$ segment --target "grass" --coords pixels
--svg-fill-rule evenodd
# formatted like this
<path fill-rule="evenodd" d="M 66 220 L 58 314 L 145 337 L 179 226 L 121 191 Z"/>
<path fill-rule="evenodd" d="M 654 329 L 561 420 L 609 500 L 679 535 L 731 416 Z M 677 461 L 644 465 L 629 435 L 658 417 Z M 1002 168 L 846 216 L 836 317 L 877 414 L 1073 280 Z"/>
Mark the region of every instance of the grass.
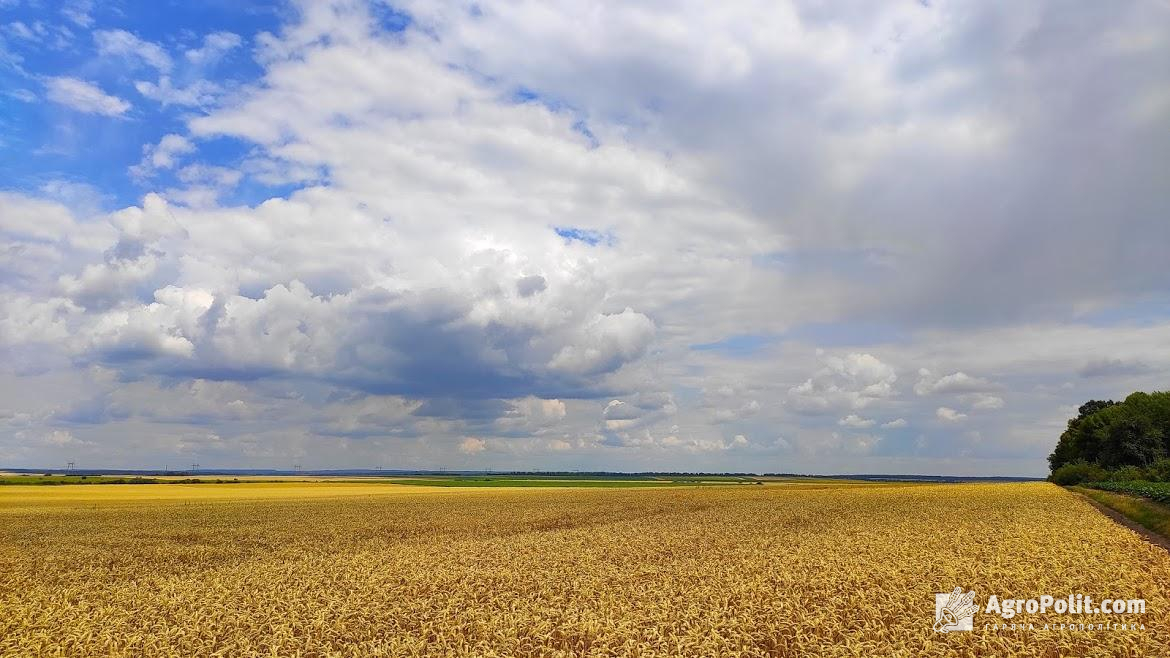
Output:
<path fill-rule="evenodd" d="M 1170 538 L 1170 505 L 1157 502 L 1145 498 L 1083 487 L 1073 487 L 1072 489 L 1099 503 L 1116 511 L 1142 526 L 1166 538 Z"/>

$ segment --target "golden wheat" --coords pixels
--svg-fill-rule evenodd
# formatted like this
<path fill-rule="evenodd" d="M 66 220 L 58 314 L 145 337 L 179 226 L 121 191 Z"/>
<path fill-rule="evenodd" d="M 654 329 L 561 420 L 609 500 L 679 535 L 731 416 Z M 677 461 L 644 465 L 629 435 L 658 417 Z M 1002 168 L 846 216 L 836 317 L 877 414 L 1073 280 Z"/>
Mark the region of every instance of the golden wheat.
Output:
<path fill-rule="evenodd" d="M 659 489 L 433 489 L 339 484 L 163 485 L 5 488 L 0 491 L 0 655 L 9 656 L 906 656 L 1170 656 L 1170 556 L 1102 516 L 1074 495 L 1048 484 L 831 487 L 774 486 Z M 1044 594 L 1147 599 L 1145 615 L 1091 616 L 1027 615 L 1035 630 L 984 630 L 1000 618 L 978 613 L 974 633 L 933 633 L 934 595 L 960 585 L 984 594 L 1030 598 Z M 1146 630 L 1041 630 L 1045 622 L 1142 623 Z"/>

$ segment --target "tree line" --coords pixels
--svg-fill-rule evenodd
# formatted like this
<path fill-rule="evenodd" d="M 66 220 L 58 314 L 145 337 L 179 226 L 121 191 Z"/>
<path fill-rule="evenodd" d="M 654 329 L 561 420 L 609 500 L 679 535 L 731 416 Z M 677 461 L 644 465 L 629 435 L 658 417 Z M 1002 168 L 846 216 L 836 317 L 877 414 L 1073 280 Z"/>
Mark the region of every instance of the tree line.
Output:
<path fill-rule="evenodd" d="M 1109 400 L 1091 400 L 1080 406 L 1076 417 L 1070 419 L 1054 450 L 1048 458 L 1051 472 L 1050 479 L 1059 484 L 1074 484 L 1087 481 L 1120 480 L 1139 480 L 1170 481 L 1170 392 L 1135 392 L 1120 402 Z"/>

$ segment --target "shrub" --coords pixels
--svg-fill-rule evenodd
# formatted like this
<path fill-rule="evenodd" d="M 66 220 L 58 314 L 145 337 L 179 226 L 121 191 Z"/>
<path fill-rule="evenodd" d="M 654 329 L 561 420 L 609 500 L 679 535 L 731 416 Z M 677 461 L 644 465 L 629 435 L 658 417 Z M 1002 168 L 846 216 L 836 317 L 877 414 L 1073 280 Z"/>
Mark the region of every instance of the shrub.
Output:
<path fill-rule="evenodd" d="M 1064 465 L 1054 470 L 1050 478 L 1053 483 L 1064 486 L 1080 484 L 1086 482 L 1092 482 L 1104 480 L 1107 476 L 1106 471 L 1099 466 L 1082 461 L 1076 461 Z"/>
<path fill-rule="evenodd" d="M 1163 458 L 1151 464 L 1148 469 L 1150 479 L 1154 481 L 1165 482 L 1170 482 L 1170 458 Z"/>
<path fill-rule="evenodd" d="M 1137 481 L 1146 481 L 1151 479 L 1149 474 L 1146 470 L 1136 466 L 1123 466 L 1108 473 L 1105 479 L 1116 482 Z"/>

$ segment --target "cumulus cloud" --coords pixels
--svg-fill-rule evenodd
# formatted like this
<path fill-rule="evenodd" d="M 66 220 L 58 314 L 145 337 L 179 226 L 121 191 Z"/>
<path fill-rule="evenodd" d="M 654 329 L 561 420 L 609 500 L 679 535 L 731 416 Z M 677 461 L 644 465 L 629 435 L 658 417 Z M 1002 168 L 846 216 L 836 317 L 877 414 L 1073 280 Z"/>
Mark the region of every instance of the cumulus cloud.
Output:
<path fill-rule="evenodd" d="M 548 365 L 554 370 L 580 374 L 593 374 L 615 370 L 621 363 L 641 356 L 653 338 L 655 329 L 651 319 L 627 307 L 622 313 L 601 315 L 582 328 L 570 344 L 564 346 L 554 355 Z"/>
<path fill-rule="evenodd" d="M 156 145 L 147 145 L 143 147 L 143 157 L 140 163 L 130 168 L 130 173 L 138 178 L 148 176 L 160 169 L 170 169 L 177 165 L 180 156 L 192 153 L 196 147 L 184 136 L 177 134 L 166 134 Z"/>
<path fill-rule="evenodd" d="M 874 426 L 877 422 L 873 420 L 861 417 L 855 414 L 851 414 L 838 420 L 838 425 L 850 428 L 866 428 Z"/>
<path fill-rule="evenodd" d="M 760 403 L 757 400 L 751 399 L 745 401 L 737 407 L 726 407 L 718 408 L 715 412 L 715 417 L 716 422 L 728 422 L 743 419 L 757 414 L 762 408 Z"/>
<path fill-rule="evenodd" d="M 891 397 L 898 377 L 894 369 L 873 355 L 866 353 L 851 353 L 844 356 L 822 355 L 823 367 L 816 374 L 799 385 L 788 389 L 789 401 L 799 410 L 811 412 L 826 412 L 838 409 L 861 409 L 880 399 Z"/>
<path fill-rule="evenodd" d="M 410 279 L 357 279 L 346 268 L 356 236 L 335 243 L 334 261 L 322 260 L 331 248 L 322 223 L 315 230 L 321 237 L 303 245 L 317 257 L 299 260 L 304 251 L 292 241 L 286 254 L 275 253 L 243 270 L 224 270 L 218 263 L 250 254 L 249 240 L 269 244 L 276 226 L 290 232 L 299 221 L 304 228 L 317 223 L 311 204 L 272 204 L 260 212 L 268 219 L 244 220 L 239 242 L 225 239 L 219 215 L 174 208 L 152 194 L 141 208 L 127 209 L 109 217 L 119 236 L 95 261 L 59 278 L 60 294 L 89 312 L 72 316 L 78 354 L 104 363 L 161 372 L 215 372 L 218 377 L 249 379 L 257 372 L 307 375 L 373 392 L 488 397 L 588 389 L 594 380 L 640 357 L 653 337 L 653 324 L 629 308 L 617 313 L 602 313 L 593 301 L 576 294 L 589 280 L 565 281 L 560 296 L 536 302 L 501 287 L 478 289 L 471 281 L 514 280 L 527 261 L 501 262 L 498 249 L 468 244 L 471 252 L 460 261 L 472 269 L 436 273 L 451 276 L 445 289 L 411 289 Z M 150 164 L 173 164 L 171 154 L 149 151 Z M 378 221 L 358 212 L 351 220 L 359 224 Z"/>
<path fill-rule="evenodd" d="M 678 410 L 670 393 L 637 393 L 624 400 L 615 399 L 608 402 L 602 411 L 603 426 L 605 431 L 614 432 L 626 432 L 664 419 L 674 414 Z"/>
<path fill-rule="evenodd" d="M 66 430 L 53 430 L 43 436 L 41 440 L 46 444 L 58 447 L 74 445 L 79 443 L 75 436 L 70 432 Z"/>
<path fill-rule="evenodd" d="M 920 378 L 913 388 L 918 395 L 936 395 L 978 393 L 995 390 L 998 386 L 985 379 L 971 376 L 961 371 L 935 378 L 928 369 L 919 369 Z"/>
<path fill-rule="evenodd" d="M 37 199 L 14 193 L 0 191 L 0 204 L 4 209 L 4 222 L 0 227 L 10 240 L 28 239 L 42 241 L 54 240 L 64 238 L 76 225 L 71 212 L 64 205 L 41 199 Z"/>
<path fill-rule="evenodd" d="M 119 116 L 127 112 L 131 107 L 130 103 L 120 98 L 106 93 L 93 83 L 70 77 L 54 77 L 46 81 L 47 96 L 49 100 L 69 107 L 79 112 L 107 116 Z"/>
<path fill-rule="evenodd" d="M 487 448 L 487 443 L 483 439 L 472 437 L 466 437 L 459 443 L 459 451 L 465 454 L 472 455 L 481 453 Z"/>
<path fill-rule="evenodd" d="M 936 416 L 941 420 L 948 422 L 957 422 L 967 418 L 967 415 L 948 407 L 939 407 L 936 411 Z"/>
<path fill-rule="evenodd" d="M 742 448 L 748 444 L 747 438 L 739 434 L 729 441 L 714 438 L 710 439 L 687 437 L 681 437 L 674 434 L 670 434 L 659 439 L 648 438 L 645 443 L 656 447 L 674 451 L 681 451 L 696 454 L 722 452 L 735 449 Z"/>
<path fill-rule="evenodd" d="M 538 294 L 546 289 L 547 283 L 543 276 L 536 275 L 528 275 L 517 280 L 516 285 L 518 294 L 522 297 L 529 297 Z"/>
<path fill-rule="evenodd" d="M 495 417 L 493 430 L 497 433 L 516 436 L 546 434 L 557 431 L 562 426 L 567 414 L 567 407 L 564 401 L 557 399 L 543 399 L 532 396 L 504 402 L 506 409 L 501 413 L 493 411 L 491 415 Z"/>
<path fill-rule="evenodd" d="M 0 439 L 0 450 L 28 463 L 53 452 L 38 438 L 58 429 L 102 443 L 109 458 L 180 451 L 235 460 L 390 461 L 424 468 L 477 453 L 475 461 L 619 468 L 787 468 L 827 472 L 952 470 L 954 448 L 986 436 L 964 467 L 982 473 L 1038 474 L 1071 405 L 1109 392 L 1155 387 L 1170 370 L 1170 324 L 1149 303 L 1168 294 L 1160 245 L 1167 244 L 1166 114 L 1164 8 L 1150 2 L 1010 11 L 981 3 L 672 5 L 647 20 L 644 7 L 614 4 L 597 13 L 572 2 L 467 7 L 443 1 L 402 5 L 412 22 L 391 34 L 364 2 L 305 3 L 260 33 L 175 33 L 152 43 L 122 29 L 94 33 L 101 65 L 70 78 L 38 70 L 50 101 L 95 115 L 126 116 L 131 103 L 106 92 L 130 81 L 144 98 L 144 150 L 110 166 L 134 168 L 142 193 L 86 207 L 43 189 L 0 192 L 0 391 L 26 418 Z M 929 443 L 861 431 L 932 426 Z M 23 56 L 4 47 L 0 60 L 36 69 L 53 58 Z M 38 28 L 28 21 L 10 43 L 33 49 Z M 91 25 L 90 5 L 75 1 L 66 18 Z M 67 116 L 62 134 L 95 122 Z"/>

